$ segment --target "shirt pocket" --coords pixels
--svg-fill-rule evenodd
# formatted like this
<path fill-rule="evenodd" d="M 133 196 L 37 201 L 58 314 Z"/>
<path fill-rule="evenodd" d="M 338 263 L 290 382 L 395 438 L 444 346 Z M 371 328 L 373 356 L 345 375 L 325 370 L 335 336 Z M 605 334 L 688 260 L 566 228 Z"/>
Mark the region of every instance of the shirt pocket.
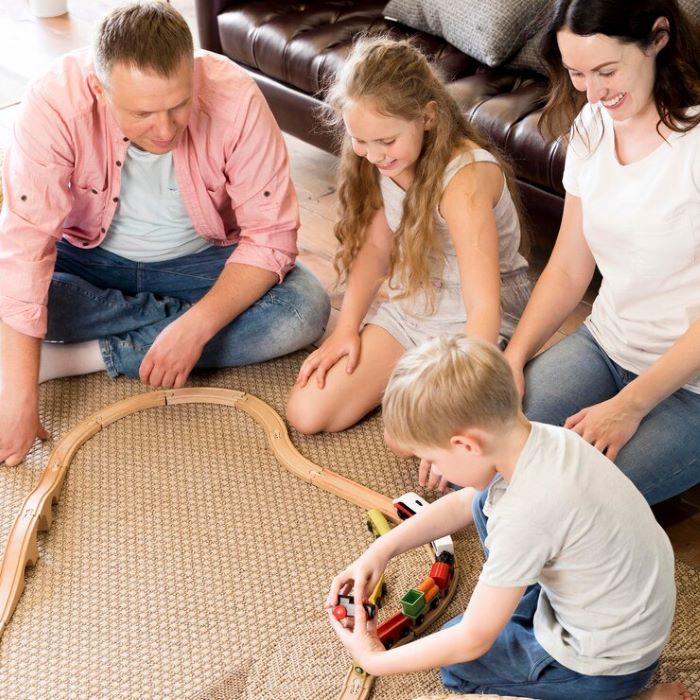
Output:
<path fill-rule="evenodd" d="M 631 261 L 638 276 L 648 279 L 662 280 L 684 271 L 700 261 L 700 255 L 698 251 L 698 241 L 689 216 L 684 214 L 670 220 L 665 229 L 661 231 L 657 230 L 651 231 L 640 230 L 635 240 Z"/>
<path fill-rule="evenodd" d="M 70 187 L 73 200 L 73 205 L 64 223 L 64 228 L 70 230 L 74 233 L 82 232 L 89 233 L 93 237 L 100 234 L 108 193 L 106 185 L 101 187 L 71 183 Z"/>

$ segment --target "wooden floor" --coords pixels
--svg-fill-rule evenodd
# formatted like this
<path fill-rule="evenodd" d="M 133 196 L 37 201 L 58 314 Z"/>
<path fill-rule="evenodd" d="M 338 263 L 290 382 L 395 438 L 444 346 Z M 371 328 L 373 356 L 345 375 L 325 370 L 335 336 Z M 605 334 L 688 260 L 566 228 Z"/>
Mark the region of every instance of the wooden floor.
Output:
<path fill-rule="evenodd" d="M 0 147 L 8 142 L 12 123 L 23 88 L 31 78 L 38 74 L 56 57 L 62 53 L 89 43 L 94 20 L 121 0 L 68 0 L 69 13 L 63 17 L 45 20 L 18 19 L 0 11 Z M 302 222 L 299 238 L 300 260 L 317 275 L 331 295 L 333 310 L 329 329 L 333 328 L 340 304 L 342 294 L 333 288 L 335 277 L 332 266 L 335 244 L 332 232 L 336 204 L 335 179 L 336 157 L 292 137 L 286 136 L 294 180 L 300 202 Z M 672 539 L 677 556 L 700 569 L 700 487 L 655 508 L 655 513 Z M 553 344 L 573 331 L 590 310 L 590 303 L 582 302 L 549 342 Z M 184 14 L 196 38 L 195 16 L 193 0 L 172 0 L 172 4 Z"/>

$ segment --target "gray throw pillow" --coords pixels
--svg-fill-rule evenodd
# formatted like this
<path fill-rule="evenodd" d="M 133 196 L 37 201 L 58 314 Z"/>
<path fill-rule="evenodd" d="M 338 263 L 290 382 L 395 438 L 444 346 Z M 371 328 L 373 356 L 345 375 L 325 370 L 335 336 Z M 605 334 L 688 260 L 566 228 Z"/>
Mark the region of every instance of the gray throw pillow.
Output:
<path fill-rule="evenodd" d="M 384 16 L 416 29 L 439 36 L 468 55 L 490 66 L 499 65 L 517 53 L 534 33 L 531 22 L 546 4 L 546 0 L 391 0 L 384 8 Z"/>
<path fill-rule="evenodd" d="M 533 70 L 542 73 L 546 72 L 539 56 L 539 43 L 542 37 L 537 31 L 544 24 L 543 12 L 549 4 L 546 0 L 391 0 L 384 8 L 384 16 L 425 32 L 439 36 L 468 55 L 490 66 L 496 66 L 507 62 L 508 67 Z M 679 5 L 692 20 L 700 24 L 700 0 L 679 0 Z"/>

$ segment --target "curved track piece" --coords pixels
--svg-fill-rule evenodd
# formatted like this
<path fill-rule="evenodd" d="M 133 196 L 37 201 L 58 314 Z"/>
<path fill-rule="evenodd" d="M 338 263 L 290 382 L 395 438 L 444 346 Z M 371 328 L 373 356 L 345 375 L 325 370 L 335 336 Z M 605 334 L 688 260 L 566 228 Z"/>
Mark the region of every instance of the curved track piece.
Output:
<path fill-rule="evenodd" d="M 364 509 L 377 509 L 395 522 L 396 516 L 390 499 L 327 469 L 320 467 L 301 455 L 292 443 L 282 418 L 269 406 L 255 396 L 239 391 L 216 388 L 188 388 L 148 392 L 115 403 L 81 421 L 57 443 L 37 484 L 25 500 L 9 534 L 0 567 L 0 638 L 23 592 L 26 566 L 35 564 L 38 557 L 37 532 L 48 530 L 52 522 L 52 505 L 57 503 L 68 467 L 80 447 L 103 428 L 129 414 L 155 407 L 188 403 L 209 403 L 230 406 L 243 410 L 253 418 L 264 428 L 272 450 L 279 462 L 295 475 L 303 480 L 349 501 Z"/>

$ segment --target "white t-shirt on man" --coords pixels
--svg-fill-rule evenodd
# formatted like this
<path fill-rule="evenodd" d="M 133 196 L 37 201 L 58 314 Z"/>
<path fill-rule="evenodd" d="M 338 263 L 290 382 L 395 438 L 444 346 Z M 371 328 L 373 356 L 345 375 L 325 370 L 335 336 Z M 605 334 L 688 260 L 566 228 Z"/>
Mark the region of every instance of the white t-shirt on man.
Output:
<path fill-rule="evenodd" d="M 479 580 L 493 587 L 517 587 L 540 583 L 541 591 L 533 621 L 536 640 L 554 659 L 571 670 L 588 675 L 622 675 L 642 670 L 658 659 L 669 637 L 675 608 L 674 555 L 668 538 L 655 519 L 648 504 L 633 484 L 610 460 L 575 433 L 564 428 L 533 422 L 531 432 L 509 483 L 501 479 L 492 484 L 483 510 L 488 519 L 485 546 L 490 551 Z"/>
<path fill-rule="evenodd" d="M 130 143 L 127 152 L 127 156 L 122 168 L 119 203 L 109 229 L 100 247 L 119 256 L 138 262 L 159 262 L 195 254 L 212 246 L 196 232 L 179 190 L 175 174 L 172 152 L 160 155 L 144 151 Z"/>
<path fill-rule="evenodd" d="M 700 315 L 700 126 L 686 133 L 671 132 L 668 139 L 642 160 L 622 166 L 616 157 L 613 121 L 605 109 L 588 104 L 582 110 L 572 131 L 563 180 L 566 191 L 581 199 L 584 235 L 602 275 L 602 283 L 586 325 L 609 356 L 625 369 L 640 374 L 658 360 Z M 684 388 L 700 394 L 700 375 L 695 375 Z M 590 147 L 582 136 L 588 135 Z"/>

